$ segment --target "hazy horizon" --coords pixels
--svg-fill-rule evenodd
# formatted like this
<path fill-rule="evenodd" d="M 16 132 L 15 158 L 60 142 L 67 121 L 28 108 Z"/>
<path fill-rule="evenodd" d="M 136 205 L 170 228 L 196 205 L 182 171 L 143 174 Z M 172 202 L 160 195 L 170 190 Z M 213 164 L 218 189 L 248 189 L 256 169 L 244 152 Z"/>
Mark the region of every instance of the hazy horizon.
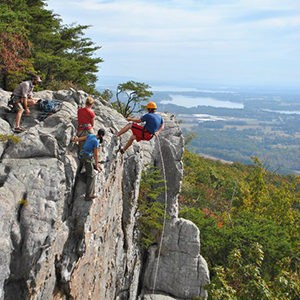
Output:
<path fill-rule="evenodd" d="M 174 91 L 183 92 L 187 92 L 191 91 L 198 92 L 216 92 L 214 93 L 222 92 L 226 93 L 239 92 L 249 92 L 258 93 L 262 92 L 275 93 L 300 93 L 300 86 L 287 86 L 269 85 L 261 83 L 256 85 L 246 84 L 243 85 L 207 82 L 207 83 L 202 82 L 196 83 L 198 82 L 178 81 L 180 82 L 172 81 L 160 81 L 156 80 L 154 81 L 142 81 L 147 84 L 151 86 L 150 90 L 155 91 L 161 91 L 170 92 Z M 123 83 L 130 80 L 138 81 L 138 78 L 132 78 L 124 76 L 111 76 L 98 79 L 96 86 L 102 89 L 109 88 L 116 88 L 118 84 Z"/>
<path fill-rule="evenodd" d="M 97 45 L 102 47 L 96 54 L 105 61 L 100 64 L 99 81 L 104 83 L 108 78 L 119 77 L 146 83 L 152 86 L 160 82 L 190 84 L 194 87 L 204 87 L 212 84 L 216 86 L 237 86 L 292 88 L 300 86 L 300 0 L 222 0 L 218 1 L 190 0 L 183 1 L 175 0 L 160 1 L 156 0 L 47 0 L 48 8 L 60 16 L 64 24 L 92 25 L 84 33 Z"/>

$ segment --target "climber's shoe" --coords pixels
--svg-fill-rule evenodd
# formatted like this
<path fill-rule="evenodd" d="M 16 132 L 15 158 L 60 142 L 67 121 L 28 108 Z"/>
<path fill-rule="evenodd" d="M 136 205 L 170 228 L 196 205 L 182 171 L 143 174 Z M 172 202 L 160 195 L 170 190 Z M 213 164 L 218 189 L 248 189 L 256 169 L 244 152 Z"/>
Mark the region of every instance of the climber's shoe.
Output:
<path fill-rule="evenodd" d="M 96 198 L 97 198 L 97 195 L 95 194 L 91 195 L 86 195 L 85 197 L 85 201 L 91 201 Z"/>
<path fill-rule="evenodd" d="M 15 127 L 13 130 L 14 133 L 20 133 L 25 131 L 25 129 L 21 127 Z"/>

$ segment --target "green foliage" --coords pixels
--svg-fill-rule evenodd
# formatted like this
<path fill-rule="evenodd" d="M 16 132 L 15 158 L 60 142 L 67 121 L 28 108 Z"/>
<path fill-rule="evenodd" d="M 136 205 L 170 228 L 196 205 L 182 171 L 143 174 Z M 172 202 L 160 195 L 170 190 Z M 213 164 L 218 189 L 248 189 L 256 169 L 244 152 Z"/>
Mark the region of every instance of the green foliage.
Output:
<path fill-rule="evenodd" d="M 236 294 L 236 290 L 227 283 L 226 276 L 227 273 L 222 266 L 218 266 L 214 268 L 215 277 L 214 275 L 213 279 L 207 289 L 209 293 L 209 298 L 215 300 L 237 300 Z"/>
<path fill-rule="evenodd" d="M 261 267 L 264 256 L 262 249 L 262 246 L 257 243 L 252 243 L 249 249 L 248 261 L 244 261 L 240 250 L 236 249 L 232 250 L 228 257 L 229 262 L 227 268 L 218 267 L 214 267 L 215 275 L 209 287 L 211 299 L 251 299 L 255 300 L 274 299 L 269 287 L 261 275 Z"/>
<path fill-rule="evenodd" d="M 255 164 L 251 167 L 240 164 L 227 164 L 202 158 L 186 150 L 184 156 L 184 176 L 181 194 L 179 198 L 180 210 L 180 216 L 193 221 L 198 227 L 201 233 L 201 253 L 206 259 L 212 272 L 212 283 L 210 292 L 213 299 L 299 299 L 299 256 L 298 252 L 300 236 L 299 226 L 300 176 L 283 176 L 266 171 L 258 159 L 253 158 Z M 232 280 L 234 276 L 242 281 Z M 290 260 L 294 263 L 286 263 Z M 286 262 L 284 268 L 282 262 Z"/>
<path fill-rule="evenodd" d="M 192 141 L 194 139 L 198 136 L 197 135 L 195 132 L 189 132 L 191 131 L 187 132 L 184 134 L 184 137 L 185 145 L 189 145 Z"/>
<path fill-rule="evenodd" d="M 278 300 L 285 300 L 294 299 L 292 300 L 300 299 L 300 266 L 299 259 L 293 261 L 293 259 L 286 257 L 278 262 L 278 269 L 280 270 L 279 274 L 275 277 L 273 283 L 272 281 L 272 286 L 274 290 Z"/>
<path fill-rule="evenodd" d="M 139 215 L 138 219 L 139 225 L 141 246 L 146 249 L 152 244 L 158 241 L 158 237 L 160 236 L 163 224 L 164 214 L 164 205 L 156 200 L 162 193 L 164 190 L 164 181 L 162 178 L 161 171 L 153 166 L 149 166 L 146 170 L 142 172 L 139 197 L 139 209 L 138 207 Z"/>
<path fill-rule="evenodd" d="M 0 83 L 1 87 L 12 90 L 16 83 L 26 78 L 29 73 L 38 72 L 43 78 L 42 88 L 55 88 L 74 87 L 78 89 L 83 89 L 89 93 L 96 94 L 95 83 L 97 79 L 95 74 L 98 72 L 98 64 L 102 62 L 101 58 L 95 57 L 95 53 L 100 47 L 95 45 L 89 38 L 84 37 L 84 31 L 90 26 L 74 25 L 62 25 L 61 19 L 50 10 L 45 9 L 46 1 L 38 0 L 30 0 L 7 1 L 1 1 L 0 8 L 1 17 L 0 24 L 0 49 L 2 60 L 0 60 L 0 66 L 1 70 Z M 5 71 L 3 68 L 4 64 L 6 67 Z M 9 64 L 4 62 L 14 62 Z"/>
<path fill-rule="evenodd" d="M 98 95 L 104 100 L 108 102 L 110 102 L 111 98 L 112 100 L 113 95 L 112 91 L 108 89 L 106 89 Z"/>
<path fill-rule="evenodd" d="M 221 266 L 213 267 L 214 276 L 208 287 L 210 299 L 241 299 L 248 300 L 246 299 L 261 300 L 265 299 L 276 300 L 295 300 L 300 298 L 300 283 L 299 268 L 293 270 L 291 264 L 291 260 L 288 256 L 278 262 L 278 268 L 280 272 L 274 279 L 273 281 L 266 281 L 262 275 L 262 266 L 264 259 L 264 254 L 262 247 L 259 243 L 253 243 L 249 248 L 249 253 L 247 261 L 242 255 L 241 251 L 237 248 L 231 251 L 228 258 L 228 265 L 225 269 Z"/>
<path fill-rule="evenodd" d="M 15 135 L 0 134 L 0 141 L 4 142 L 9 141 L 13 142 L 15 144 L 20 142 L 21 141 L 20 137 L 19 137 Z"/>
<path fill-rule="evenodd" d="M 5 89 L 13 89 L 18 80 L 24 76 L 24 74 L 34 71 L 31 56 L 32 45 L 27 36 L 27 31 L 24 26 L 27 21 L 26 16 L 22 11 L 25 7 L 25 1 L 2 1 L 0 5 L 0 13 L 1 17 L 0 22 L 0 86 Z"/>
<path fill-rule="evenodd" d="M 129 81 L 118 85 L 117 90 L 116 96 L 118 101 L 112 103 L 113 107 L 114 107 L 126 118 L 130 116 L 135 110 L 143 101 L 147 101 L 153 94 L 150 90 L 150 86 L 146 84 L 133 81 Z M 121 99 L 121 96 L 125 97 L 125 99 Z M 137 110 L 141 112 L 141 109 Z"/>

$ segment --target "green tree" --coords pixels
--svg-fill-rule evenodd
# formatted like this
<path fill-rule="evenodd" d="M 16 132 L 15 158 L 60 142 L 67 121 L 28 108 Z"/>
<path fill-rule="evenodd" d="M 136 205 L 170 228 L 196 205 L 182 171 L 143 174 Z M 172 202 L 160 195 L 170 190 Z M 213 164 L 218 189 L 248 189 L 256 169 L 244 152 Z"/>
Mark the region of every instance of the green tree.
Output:
<path fill-rule="evenodd" d="M 84 31 L 90 27 L 86 25 L 62 25 L 59 17 L 43 7 L 45 1 L 35 0 L 30 0 L 28 4 L 31 21 L 28 25 L 30 41 L 32 40 L 34 47 L 34 65 L 43 75 L 44 79 L 44 83 L 49 89 L 53 83 L 57 87 L 61 82 L 61 88 L 67 85 L 71 84 L 79 89 L 83 89 L 89 93 L 95 93 L 96 72 L 98 72 L 98 64 L 104 61 L 100 58 L 95 56 L 95 52 L 101 47 L 94 45 L 91 39 L 84 37 Z"/>
<path fill-rule="evenodd" d="M 95 83 L 97 79 L 96 74 L 98 71 L 98 64 L 102 62 L 102 58 L 96 57 L 95 52 L 101 47 L 94 45 L 91 39 L 84 37 L 84 31 L 90 26 L 84 25 L 63 25 L 61 19 L 51 11 L 46 9 L 46 1 L 42 0 L 17 0 L 15 1 L 3 0 L 0 6 L 1 17 L 0 22 L 0 33 L 3 32 L 11 34 L 9 37 L 12 44 L 19 43 L 14 48 L 16 52 L 10 51 L 10 58 L 14 55 L 18 59 L 12 59 L 16 65 L 8 64 L 3 61 L 0 67 L 3 75 L 3 67 L 5 64 L 6 70 L 5 78 L 1 77 L 1 86 L 11 89 L 13 85 L 8 81 L 16 80 L 21 81 L 31 71 L 37 71 L 43 78 L 43 87 L 52 88 L 66 88 L 70 86 L 80 89 L 83 89 L 89 93 L 96 94 Z M 10 50 L 7 43 L 0 42 L 0 49 L 1 53 L 6 53 Z M 12 26 L 11 32 L 6 30 Z M 22 58 L 26 62 L 25 67 Z M 19 66 L 21 61 L 22 68 Z M 8 74 L 14 75 L 9 77 Z"/>
<path fill-rule="evenodd" d="M 32 44 L 28 38 L 28 32 L 25 27 L 28 21 L 27 16 L 24 12 L 26 9 L 26 2 L 21 0 L 13 1 L 2 0 L 0 6 L 0 13 L 1 17 L 0 22 L 0 86 L 6 90 L 10 90 L 14 88 L 15 84 L 25 76 L 23 75 L 34 71 L 31 58 Z"/>
<path fill-rule="evenodd" d="M 113 96 L 113 94 L 111 90 L 110 89 L 106 89 L 98 95 L 104 100 L 108 102 L 110 102 Z"/>
<path fill-rule="evenodd" d="M 30 57 L 30 42 L 21 35 L 11 33 L 7 32 L 0 32 L 0 76 L 1 86 L 6 90 L 12 90 L 19 80 L 19 79 L 23 78 L 24 74 L 34 71 L 32 63 Z"/>
<path fill-rule="evenodd" d="M 278 275 L 277 275 L 272 283 L 273 288 L 277 297 L 277 299 L 282 300 L 295 300 L 300 299 L 300 263 L 298 258 L 291 259 L 290 257 L 286 257 L 278 262 L 278 268 L 280 271 Z"/>
<path fill-rule="evenodd" d="M 284 176 L 267 171 L 257 159 L 254 166 L 246 166 L 239 163 L 227 164 L 207 159 L 185 150 L 184 155 L 184 175 L 181 193 L 179 198 L 180 210 L 180 216 L 193 221 L 201 231 L 201 253 L 207 261 L 211 272 L 213 286 L 212 299 L 251 299 L 294 300 L 299 298 L 299 247 L 300 233 L 299 229 L 300 209 L 300 176 Z M 235 275 L 235 279 L 227 276 L 231 273 Z M 232 261 L 241 265 L 233 265 Z M 233 252 L 236 258 L 231 257 Z"/>
<path fill-rule="evenodd" d="M 126 118 L 132 114 L 135 110 L 143 101 L 147 101 L 153 94 L 149 89 L 151 88 L 148 84 L 132 81 L 128 81 L 117 86 L 117 90 L 116 95 L 117 101 L 112 103 L 115 108 Z M 140 107 L 138 111 L 141 111 Z"/>
<path fill-rule="evenodd" d="M 164 189 L 164 181 L 160 170 L 153 166 L 149 166 L 147 169 L 142 172 L 141 182 L 140 186 L 139 197 L 139 205 L 138 210 L 139 214 L 138 218 L 140 234 L 140 238 L 141 246 L 146 249 L 153 243 L 157 242 L 158 238 L 161 233 L 162 228 L 163 224 L 164 212 L 164 207 L 162 203 L 155 201 L 162 193 Z"/>
<path fill-rule="evenodd" d="M 248 261 L 243 258 L 240 250 L 236 249 L 232 250 L 228 258 L 229 262 L 228 266 L 225 270 L 221 267 L 216 267 L 214 270 L 216 275 L 211 282 L 209 289 L 211 299 L 239 299 L 244 300 L 251 299 L 255 300 L 274 299 L 269 287 L 261 275 L 261 268 L 264 255 L 261 245 L 255 243 L 251 245 L 249 250 Z"/>

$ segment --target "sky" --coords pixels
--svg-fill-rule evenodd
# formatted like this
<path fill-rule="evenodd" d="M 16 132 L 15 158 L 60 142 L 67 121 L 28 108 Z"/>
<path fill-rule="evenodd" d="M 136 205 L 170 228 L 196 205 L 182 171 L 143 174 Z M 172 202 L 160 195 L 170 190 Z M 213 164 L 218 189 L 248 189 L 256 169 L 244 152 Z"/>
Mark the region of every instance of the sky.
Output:
<path fill-rule="evenodd" d="M 99 67 L 98 79 L 100 84 L 117 83 L 133 80 L 151 85 L 178 85 L 189 87 L 217 86 L 222 87 L 231 86 L 235 87 L 244 86 L 261 87 L 266 86 L 300 88 L 300 0 L 130 0 L 47 0 L 47 8 L 60 16 L 64 24 L 92 25 L 84 34 L 101 48 L 96 54 L 104 60 Z"/>

